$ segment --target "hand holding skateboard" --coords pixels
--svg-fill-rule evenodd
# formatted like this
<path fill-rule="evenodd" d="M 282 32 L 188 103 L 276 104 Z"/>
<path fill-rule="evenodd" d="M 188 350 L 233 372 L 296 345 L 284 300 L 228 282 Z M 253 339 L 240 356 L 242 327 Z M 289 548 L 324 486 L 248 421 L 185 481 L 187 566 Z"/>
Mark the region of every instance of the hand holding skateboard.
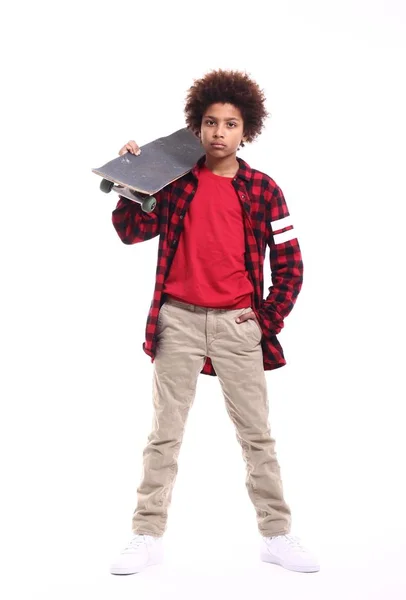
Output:
<path fill-rule="evenodd" d="M 131 152 L 133 154 L 138 156 L 141 152 L 140 148 L 139 147 L 134 140 L 131 140 L 121 148 L 118 154 L 121 156 L 127 152 Z"/>

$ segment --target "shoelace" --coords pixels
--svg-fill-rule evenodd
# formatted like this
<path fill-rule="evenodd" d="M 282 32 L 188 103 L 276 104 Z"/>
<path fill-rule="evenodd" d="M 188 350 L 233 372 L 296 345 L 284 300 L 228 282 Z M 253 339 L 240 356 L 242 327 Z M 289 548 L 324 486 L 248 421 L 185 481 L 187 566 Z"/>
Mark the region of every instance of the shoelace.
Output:
<path fill-rule="evenodd" d="M 144 543 L 144 535 L 140 534 L 138 534 L 133 537 L 133 538 L 123 551 L 124 552 L 136 550 Z"/>
<path fill-rule="evenodd" d="M 277 537 L 284 538 L 289 544 L 291 546 L 295 549 L 297 549 L 301 551 L 306 551 L 306 549 L 302 544 L 297 536 L 294 536 L 290 534 L 286 534 L 281 536 L 277 536 Z"/>

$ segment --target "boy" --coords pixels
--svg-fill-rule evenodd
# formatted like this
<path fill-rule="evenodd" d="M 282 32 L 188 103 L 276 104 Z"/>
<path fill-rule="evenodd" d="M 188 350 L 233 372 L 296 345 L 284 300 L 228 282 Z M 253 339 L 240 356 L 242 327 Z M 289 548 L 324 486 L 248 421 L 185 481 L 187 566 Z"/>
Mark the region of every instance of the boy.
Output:
<path fill-rule="evenodd" d="M 156 193 L 157 205 L 152 213 L 143 213 L 139 204 L 121 197 L 112 215 L 112 222 L 123 244 L 134 244 L 160 235 L 155 289 L 146 327 L 146 339 L 142 347 L 154 364 L 153 386 L 154 426 L 144 452 L 144 477 L 138 489 L 138 503 L 132 522 L 134 537 L 110 569 L 113 574 L 135 573 L 163 559 L 162 540 L 178 466 L 177 461 L 189 409 L 194 402 L 198 373 L 218 376 L 226 402 L 227 411 L 235 426 L 247 467 L 247 490 L 255 508 L 261 540 L 261 559 L 295 571 L 312 572 L 319 570 L 318 561 L 290 532 L 290 510 L 284 499 L 280 471 L 268 422 L 268 404 L 265 372 L 286 365 L 282 348 L 276 338 L 302 287 L 303 267 L 300 249 L 282 191 L 270 177 L 254 169 L 236 155 L 239 146 L 252 141 L 260 134 L 266 116 L 264 93 L 245 72 L 220 70 L 207 73 L 189 89 L 185 107 L 186 124 L 200 139 L 204 153 L 191 172 Z M 268 297 L 263 301 L 263 264 L 267 244 L 270 248 L 272 283 Z M 131 140 L 118 153 L 140 154 L 139 146 Z"/>

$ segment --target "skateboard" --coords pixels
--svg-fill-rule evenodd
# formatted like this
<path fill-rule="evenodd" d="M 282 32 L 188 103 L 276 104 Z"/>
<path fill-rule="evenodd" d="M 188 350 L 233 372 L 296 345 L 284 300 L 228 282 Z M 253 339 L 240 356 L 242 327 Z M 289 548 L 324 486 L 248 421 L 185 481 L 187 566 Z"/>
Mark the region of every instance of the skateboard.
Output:
<path fill-rule="evenodd" d="M 156 200 L 153 195 L 169 184 L 178 179 L 190 171 L 204 152 L 200 140 L 188 128 L 183 128 L 167 136 L 159 138 L 141 147 L 141 154 L 136 156 L 129 152 L 110 161 L 101 167 L 91 171 L 103 178 L 100 184 L 100 189 L 107 194 L 112 190 L 129 199 L 139 203 L 143 211 L 149 213 L 156 207 Z"/>

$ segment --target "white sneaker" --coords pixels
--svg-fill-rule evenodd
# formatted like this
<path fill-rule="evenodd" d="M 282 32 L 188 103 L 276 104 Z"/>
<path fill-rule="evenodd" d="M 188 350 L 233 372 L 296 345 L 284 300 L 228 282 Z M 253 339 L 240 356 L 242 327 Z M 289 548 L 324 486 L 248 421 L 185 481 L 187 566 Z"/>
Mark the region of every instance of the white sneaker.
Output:
<path fill-rule="evenodd" d="M 320 570 L 320 566 L 315 556 L 301 544 L 298 538 L 289 534 L 270 537 L 262 537 L 260 558 L 265 562 L 277 564 L 287 569 L 302 572 L 315 572 Z"/>
<path fill-rule="evenodd" d="M 133 538 L 125 549 L 121 553 L 115 562 L 111 565 L 110 574 L 119 574 L 126 575 L 140 572 L 147 567 L 158 564 L 163 563 L 163 548 L 162 537 L 155 537 L 144 534 L 135 534 Z"/>

